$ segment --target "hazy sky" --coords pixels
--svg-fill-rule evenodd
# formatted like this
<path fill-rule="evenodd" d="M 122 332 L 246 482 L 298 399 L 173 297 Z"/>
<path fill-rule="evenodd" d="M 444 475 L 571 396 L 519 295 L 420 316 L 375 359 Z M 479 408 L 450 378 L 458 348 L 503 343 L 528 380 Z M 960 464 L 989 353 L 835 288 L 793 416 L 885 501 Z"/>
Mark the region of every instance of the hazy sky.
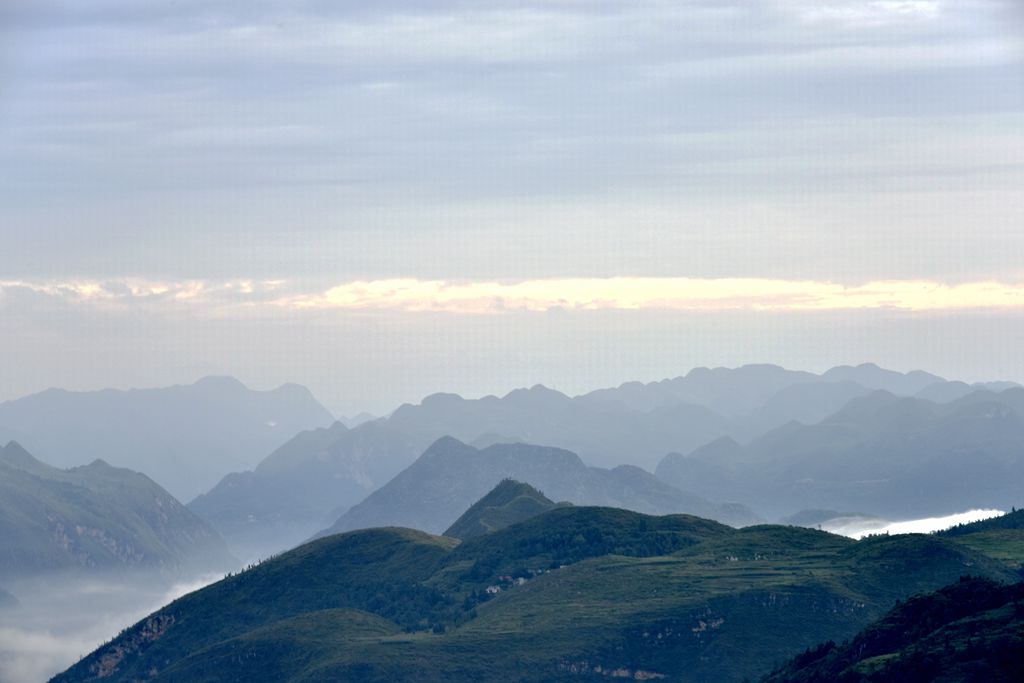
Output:
<path fill-rule="evenodd" d="M 335 412 L 382 411 L 440 389 L 480 395 L 540 381 L 567 391 L 681 374 L 693 366 L 770 362 L 814 370 L 868 359 L 903 370 L 919 367 L 965 379 L 1024 378 L 1024 7 L 1018 0 L 678 1 L 272 2 L 4 0 L 0 8 L 0 401 L 54 385 L 76 388 L 152 386 L 227 372 L 260 389 L 293 380 L 309 385 Z"/>

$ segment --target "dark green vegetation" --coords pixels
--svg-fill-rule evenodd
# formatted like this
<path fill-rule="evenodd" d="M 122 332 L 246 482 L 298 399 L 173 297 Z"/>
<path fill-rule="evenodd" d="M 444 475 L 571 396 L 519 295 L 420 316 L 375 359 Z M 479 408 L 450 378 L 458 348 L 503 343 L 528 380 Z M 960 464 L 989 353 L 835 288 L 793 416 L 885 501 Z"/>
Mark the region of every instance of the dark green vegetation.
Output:
<path fill-rule="evenodd" d="M 59 681 L 265 681 L 599 681 L 615 676 L 683 681 L 736 681 L 761 675 L 773 665 L 825 639 L 846 639 L 888 610 L 896 600 L 951 584 L 966 572 L 1006 582 L 1017 576 L 1008 568 L 948 539 L 922 535 L 875 537 L 859 542 L 813 530 L 772 525 L 734 529 L 712 521 L 683 515 L 654 517 L 612 508 L 560 507 L 500 530 L 463 541 L 395 528 L 365 530 L 322 538 L 178 600 L 140 622 L 54 680 Z"/>
<path fill-rule="evenodd" d="M 767 433 L 744 446 L 726 438 L 703 447 L 686 456 L 668 455 L 657 467 L 658 476 L 684 490 L 698 491 L 714 500 L 739 500 L 774 518 L 805 509 L 861 510 L 891 519 L 909 519 L 941 515 L 960 510 L 997 507 L 1007 509 L 1018 501 L 1024 478 L 1024 388 L 1014 387 L 1000 392 L 976 391 L 947 404 L 879 392 L 854 399 L 833 416 L 810 426 L 793 423 Z"/>
<path fill-rule="evenodd" d="M 976 681 L 980 682 L 1019 681 L 1024 669 L 1024 584 L 1005 585 L 981 578 L 966 578 L 937 592 L 916 596 L 900 604 L 849 641 L 840 646 L 830 641 L 807 650 L 763 680 L 772 683 L 865 683 L 899 681 L 914 683 Z"/>
<path fill-rule="evenodd" d="M 1024 510 L 1018 510 L 1014 507 L 1012 511 L 1003 515 L 965 524 L 959 524 L 946 530 L 938 532 L 941 536 L 956 537 L 973 535 L 986 532 L 1011 530 L 1015 531 L 1024 529 Z"/>
<path fill-rule="evenodd" d="M 61 468 L 82 465 L 97 459 L 145 473 L 183 502 L 210 488 L 227 472 L 251 468 L 262 458 L 300 431 L 331 424 L 332 417 L 303 386 L 286 385 L 271 391 L 252 391 L 233 378 L 209 377 L 191 385 L 145 390 L 76 392 L 53 389 L 12 401 L 0 403 L 0 444 L 14 439 L 41 459 Z"/>
<path fill-rule="evenodd" d="M 504 479 L 492 491 L 475 503 L 445 531 L 443 535 L 464 540 L 496 531 L 533 517 L 554 508 L 558 505 L 530 485 L 510 479 Z"/>
<path fill-rule="evenodd" d="M 507 477 L 530 483 L 555 499 L 582 505 L 606 505 L 652 514 L 689 513 L 737 525 L 756 522 L 754 514 L 740 505 L 715 505 L 697 495 L 684 493 L 637 467 L 621 466 L 610 470 L 586 466 L 576 454 L 561 449 L 521 444 L 496 444 L 480 450 L 446 436 L 430 446 L 417 461 L 343 515 L 327 530 L 319 535 L 357 529 L 390 526 L 417 528 L 432 533 L 439 533 L 450 526 L 468 507 Z"/>
<path fill-rule="evenodd" d="M 779 520 L 781 524 L 814 528 L 820 528 L 823 524 L 837 520 L 850 519 L 857 519 L 867 521 L 875 520 L 884 523 L 882 519 L 868 514 L 860 513 L 841 512 L 832 510 L 817 510 L 802 510 Z"/>
<path fill-rule="evenodd" d="M 0 577 L 22 577 L 46 571 L 70 570 L 88 572 L 129 569 L 156 569 L 174 573 L 201 570 L 224 570 L 234 565 L 222 539 L 211 528 L 146 476 L 128 470 L 115 468 L 101 461 L 67 470 L 53 468 L 37 460 L 14 442 L 0 449 Z"/>
<path fill-rule="evenodd" d="M 991 557 L 998 559 L 1019 570 L 1024 570 L 1024 510 L 1015 510 L 1004 515 L 968 524 L 960 524 L 938 534 L 979 551 Z"/>

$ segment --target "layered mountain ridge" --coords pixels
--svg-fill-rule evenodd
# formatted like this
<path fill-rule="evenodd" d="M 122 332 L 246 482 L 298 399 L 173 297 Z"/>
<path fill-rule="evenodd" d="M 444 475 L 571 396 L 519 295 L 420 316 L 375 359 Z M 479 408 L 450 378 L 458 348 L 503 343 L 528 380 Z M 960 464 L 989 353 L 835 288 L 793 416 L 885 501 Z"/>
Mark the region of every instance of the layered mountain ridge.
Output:
<path fill-rule="evenodd" d="M 333 525 L 318 535 L 322 535 L 364 528 L 392 526 L 416 528 L 431 533 L 440 533 L 450 526 L 465 510 L 504 479 L 510 478 L 530 484 L 553 498 L 579 505 L 595 505 L 615 507 L 651 514 L 687 513 L 738 525 L 755 523 L 759 519 L 742 505 L 718 505 L 692 493 L 683 493 L 637 467 L 620 466 L 610 470 L 586 466 L 578 455 L 561 449 L 521 444 L 495 444 L 483 449 L 476 449 L 451 437 L 443 437 L 428 448 L 416 462 L 341 516 Z"/>
<path fill-rule="evenodd" d="M 686 455 L 670 454 L 664 458 L 655 471 L 660 478 L 684 490 L 697 491 L 712 498 L 742 501 L 776 518 L 803 509 L 829 508 L 861 510 L 893 519 L 913 519 L 978 508 L 1009 508 L 1017 502 L 1024 478 L 1024 389 L 1016 387 L 997 392 L 978 390 L 945 404 L 878 391 L 852 400 L 838 412 L 816 424 L 789 423 L 742 445 L 728 438 L 712 442 Z"/>
<path fill-rule="evenodd" d="M 270 391 L 253 391 L 231 377 L 207 377 L 193 384 L 154 389 L 112 390 L 77 392 L 54 389 L 0 404 L 0 444 L 13 439 L 47 462 L 59 467 L 81 466 L 97 459 L 145 473 L 181 500 L 187 501 L 208 489 L 229 472 L 252 468 L 264 456 L 302 431 L 332 424 L 333 418 L 306 388 L 290 383 Z"/>
<path fill-rule="evenodd" d="M 541 385 L 475 400 L 444 393 L 427 396 L 419 405 L 405 404 L 388 416 L 347 429 L 341 425 L 305 433 L 279 448 L 252 471 L 232 473 L 190 506 L 212 523 L 246 556 L 261 556 L 291 546 L 325 526 L 408 467 L 436 440 L 447 435 L 481 448 L 498 443 L 525 443 L 555 447 L 574 452 L 588 465 L 610 468 L 625 464 L 652 469 L 669 452 L 688 452 L 721 437 L 741 443 L 795 421 L 811 425 L 842 409 L 848 402 L 879 388 L 915 393 L 951 383 L 922 371 L 904 374 L 868 364 L 835 368 L 819 376 L 763 364 L 735 368 L 696 368 L 683 377 L 645 384 L 633 382 L 571 398 Z M 674 487 L 715 500 L 739 500 L 732 496 L 720 497 L 677 479 L 668 480 Z"/>

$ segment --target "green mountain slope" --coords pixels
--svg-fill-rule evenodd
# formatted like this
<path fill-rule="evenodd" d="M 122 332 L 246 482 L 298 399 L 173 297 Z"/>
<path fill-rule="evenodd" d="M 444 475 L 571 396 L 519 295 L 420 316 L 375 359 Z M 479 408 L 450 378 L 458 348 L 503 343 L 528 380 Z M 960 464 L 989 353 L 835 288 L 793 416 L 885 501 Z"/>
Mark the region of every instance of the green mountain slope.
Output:
<path fill-rule="evenodd" d="M 967 578 L 936 592 L 914 597 L 898 605 L 882 618 L 841 646 L 830 641 L 809 649 L 764 679 L 768 683 L 810 683 L 823 682 L 862 683 L 896 681 L 928 683 L 934 681 L 1015 681 L 1024 671 L 1024 584 L 1005 585 L 981 578 Z"/>
<path fill-rule="evenodd" d="M 510 479 L 504 479 L 494 489 L 474 504 L 445 531 L 443 535 L 464 540 L 496 531 L 538 515 L 558 505 L 530 485 Z"/>
<path fill-rule="evenodd" d="M 765 526 L 736 530 L 711 521 L 682 515 L 655 517 L 609 508 L 564 507 L 464 542 L 403 529 L 372 529 L 322 538 L 173 602 L 86 657 L 54 681 L 322 681 L 501 681 L 606 680 L 612 676 L 681 681 L 739 681 L 824 639 L 845 639 L 889 609 L 895 600 L 952 583 L 969 567 L 974 574 L 1010 581 L 1016 575 L 997 562 L 936 536 L 895 536 L 856 541 L 808 529 Z"/>
<path fill-rule="evenodd" d="M 3 551 L 0 555 L 0 577 L 23 577 L 47 571 L 71 570 L 84 572 L 138 568 L 156 569 L 170 572 L 225 569 L 235 565 L 222 540 L 211 528 L 146 476 L 97 461 L 89 465 L 60 471 L 37 460 L 14 442 L 0 449 L 0 536 L 3 540 Z"/>
<path fill-rule="evenodd" d="M 1015 510 L 1002 516 L 959 525 L 938 533 L 939 535 L 1000 560 L 1024 574 L 1024 510 Z"/>

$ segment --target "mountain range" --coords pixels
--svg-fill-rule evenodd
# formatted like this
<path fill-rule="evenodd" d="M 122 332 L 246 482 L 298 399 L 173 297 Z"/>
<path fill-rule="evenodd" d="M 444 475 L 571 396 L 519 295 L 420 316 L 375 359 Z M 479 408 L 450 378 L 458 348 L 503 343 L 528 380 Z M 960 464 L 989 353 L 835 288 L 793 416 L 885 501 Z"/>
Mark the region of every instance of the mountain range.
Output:
<path fill-rule="evenodd" d="M 290 384 L 269 392 L 252 391 L 232 378 L 207 378 L 192 385 L 147 390 L 83 392 L 52 390 L 0 405 L 0 435 L 13 436 L 45 460 L 65 468 L 98 459 L 145 473 L 184 501 L 199 493 L 188 506 L 216 528 L 240 557 L 256 558 L 290 547 L 328 525 L 407 468 L 438 438 L 449 435 L 480 448 L 503 443 L 540 444 L 575 452 L 585 464 L 615 471 L 620 479 L 630 472 L 617 469 L 620 464 L 650 468 L 675 489 L 714 501 L 739 501 L 775 518 L 800 508 L 836 507 L 833 492 L 853 509 L 907 516 L 923 510 L 912 490 L 907 496 L 900 485 L 845 485 L 835 462 L 800 451 L 846 408 L 880 390 L 919 405 L 961 406 L 979 396 L 1013 396 L 1013 384 L 966 385 L 919 371 L 903 374 L 866 364 L 834 368 L 820 375 L 765 365 L 693 370 L 684 376 L 646 384 L 634 382 L 573 397 L 539 386 L 469 401 L 452 394 L 434 394 L 417 405 L 405 404 L 385 418 L 358 415 L 350 429 L 333 418 L 304 388 Z M 846 460 L 864 461 L 855 481 L 868 482 L 894 477 L 873 473 L 871 461 L 854 450 Z M 977 431 L 951 439 L 966 448 L 988 449 L 985 433 Z M 770 460 L 790 468 L 790 473 L 759 470 Z M 865 432 L 859 445 L 870 449 L 871 426 L 851 427 Z M 988 484 L 960 488 L 984 497 Z M 484 490 L 479 485 L 459 502 L 466 505 Z M 641 502 L 631 507 L 652 512 L 667 511 Z M 654 486 L 632 470 L 635 486 Z M 742 476 L 732 476 L 732 464 L 744 463 Z M 836 476 L 840 483 L 824 485 L 821 478 Z M 852 438 L 846 434 L 830 434 L 821 438 Z M 958 504 L 974 504 L 961 494 Z M 784 449 L 792 455 L 769 456 Z M 807 487 L 791 482 L 813 480 Z M 865 495 L 849 493 L 860 486 Z"/>
<path fill-rule="evenodd" d="M 495 444 L 483 449 L 474 448 L 451 437 L 443 437 L 433 444 L 409 467 L 338 518 L 322 535 L 363 528 L 394 526 L 413 528 L 439 534 L 447 528 L 478 499 L 506 478 L 527 482 L 551 497 L 578 505 L 596 505 L 616 507 L 652 514 L 687 513 L 741 525 L 757 522 L 756 516 L 742 505 L 716 505 L 695 494 L 686 494 L 666 484 L 642 469 L 627 465 L 606 469 L 586 466 L 576 454 L 561 449 L 523 444 Z"/>
<path fill-rule="evenodd" d="M 350 430 L 338 421 L 331 426 L 301 433 L 269 455 L 254 470 L 228 474 L 210 491 L 189 502 L 189 508 L 212 524 L 228 541 L 233 551 L 243 558 L 259 558 L 292 547 L 332 522 L 343 512 L 389 480 L 415 459 L 425 446 L 378 420 Z"/>
<path fill-rule="evenodd" d="M 847 403 L 878 388 L 902 393 L 940 392 L 941 386 L 956 385 L 953 393 L 980 389 L 918 371 L 904 374 L 866 364 L 834 368 L 820 375 L 767 365 L 750 365 L 737 368 L 696 368 L 683 377 L 645 384 L 633 382 L 571 398 L 542 386 L 513 391 L 501 398 L 464 399 L 454 394 L 433 394 L 417 405 L 405 404 L 385 418 L 364 422 L 351 429 L 339 424 L 297 435 L 250 471 L 232 473 L 189 506 L 213 524 L 242 556 L 257 557 L 291 546 L 325 526 L 413 463 L 436 440 L 447 435 L 481 448 L 497 443 L 529 443 L 561 448 L 575 453 L 588 465 L 610 468 L 625 464 L 652 469 L 668 453 L 685 452 L 726 436 L 735 441 L 749 440 L 794 421 L 813 425 L 843 408 Z M 721 497 L 674 478 L 665 479 L 674 486 L 714 500 L 739 500 L 732 496 Z"/>
<path fill-rule="evenodd" d="M 961 538 L 915 535 L 871 537 L 860 542 L 809 529 L 769 525 L 736 529 L 685 514 L 659 517 L 616 509 L 572 506 L 555 508 L 499 530 L 462 540 L 398 528 L 370 529 L 323 537 L 173 602 L 140 621 L 54 679 L 55 683 L 105 680 L 203 683 L 233 680 L 287 682 L 341 680 L 503 681 L 608 680 L 738 681 L 762 675 L 778 662 L 828 640 L 848 639 L 890 609 L 896 600 L 956 582 L 965 570 L 992 581 L 1013 582 L 1019 577 L 1009 566 L 963 545 Z"/>
<path fill-rule="evenodd" d="M 893 519 L 912 519 L 977 508 L 1011 508 L 1024 488 L 1024 388 L 1014 387 L 998 392 L 978 390 L 945 404 L 879 391 L 851 400 L 844 408 L 817 424 L 788 423 L 743 445 L 730 438 L 721 438 L 686 455 L 670 454 L 656 467 L 657 476 L 683 490 L 699 492 L 713 499 L 739 500 L 770 516 L 778 517 L 806 509 L 828 508 L 863 511 Z"/>
<path fill-rule="evenodd" d="M 228 554 L 223 538 L 148 477 L 125 469 L 115 468 L 99 459 L 88 465 L 61 470 L 42 463 L 13 441 L 0 449 L 0 539 L 4 539 L 0 562 L 0 576 L 3 580 L 37 576 L 49 572 L 93 573 L 146 569 L 173 575 L 232 568 L 237 562 Z"/>
<path fill-rule="evenodd" d="M 230 377 L 208 377 L 193 384 L 154 389 L 112 390 L 77 392 L 54 389 L 0 404 L 0 444 L 14 439 L 41 459 L 58 467 L 81 466 L 97 459 L 145 473 L 182 501 L 208 490 L 229 472 L 252 468 L 264 457 L 299 432 L 332 424 L 332 416 L 303 386 L 289 384 L 270 391 L 254 391 Z"/>

